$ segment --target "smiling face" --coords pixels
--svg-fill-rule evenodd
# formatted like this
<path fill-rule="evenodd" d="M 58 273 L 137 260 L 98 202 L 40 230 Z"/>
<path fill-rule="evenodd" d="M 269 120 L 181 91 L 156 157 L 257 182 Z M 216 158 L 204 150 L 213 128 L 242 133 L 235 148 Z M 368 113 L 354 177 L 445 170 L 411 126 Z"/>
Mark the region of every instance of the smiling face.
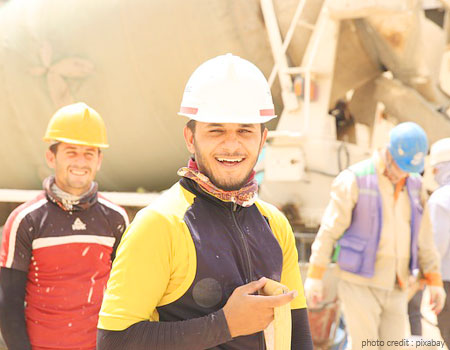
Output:
<path fill-rule="evenodd" d="M 184 135 L 187 147 L 190 153 L 194 154 L 199 170 L 211 180 L 214 185 L 226 191 L 237 190 L 244 186 L 247 182 L 252 172 L 257 160 L 260 151 L 267 137 L 267 129 L 261 130 L 261 124 L 213 123 L 196 122 L 195 124 L 195 131 L 186 126 L 184 129 Z"/>
<path fill-rule="evenodd" d="M 46 153 L 46 160 L 49 167 L 55 170 L 55 180 L 56 184 L 61 190 L 74 195 L 81 195 L 89 190 L 97 172 L 100 168 L 103 156 L 99 149 L 95 147 L 86 146 L 63 143 L 58 143 L 55 153 L 48 149 Z"/>

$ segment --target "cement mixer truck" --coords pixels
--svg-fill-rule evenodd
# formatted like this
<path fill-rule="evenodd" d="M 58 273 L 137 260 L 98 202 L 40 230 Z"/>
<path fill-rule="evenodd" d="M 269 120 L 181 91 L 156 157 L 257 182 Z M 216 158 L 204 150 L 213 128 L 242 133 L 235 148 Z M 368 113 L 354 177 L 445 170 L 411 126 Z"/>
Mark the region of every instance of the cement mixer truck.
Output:
<path fill-rule="evenodd" d="M 185 81 L 200 62 L 216 55 L 231 52 L 256 63 L 271 81 L 279 124 L 268 124 L 271 131 L 264 160 L 257 166 L 264 174 L 260 196 L 281 206 L 290 204 L 295 208 L 293 217 L 301 227 L 316 228 L 325 205 L 331 180 L 340 170 L 366 156 L 385 133 L 385 121 L 392 117 L 395 121 L 412 120 L 422 125 L 433 140 L 449 134 L 450 126 L 445 110 L 448 103 L 446 80 L 438 78 L 448 73 L 448 56 L 444 55 L 447 39 L 446 29 L 425 17 L 422 2 L 417 0 L 380 0 L 367 2 L 338 0 L 202 1 L 81 1 L 69 0 L 64 2 L 11 0 L 0 5 L 0 78 L 1 157 L 0 198 L 1 203 L 20 202 L 30 197 L 49 173 L 42 156 L 46 146 L 41 140 L 49 116 L 61 105 L 81 100 L 95 107 L 105 119 L 112 148 L 107 151 L 99 182 L 103 190 L 116 192 L 112 199 L 129 206 L 141 206 L 152 200 L 153 196 L 129 194 L 139 188 L 148 191 L 161 191 L 177 180 L 176 169 L 185 164 L 188 156 L 180 134 L 185 121 L 176 114 Z M 3 212 L 5 219 L 10 209 L 6 207 Z"/>

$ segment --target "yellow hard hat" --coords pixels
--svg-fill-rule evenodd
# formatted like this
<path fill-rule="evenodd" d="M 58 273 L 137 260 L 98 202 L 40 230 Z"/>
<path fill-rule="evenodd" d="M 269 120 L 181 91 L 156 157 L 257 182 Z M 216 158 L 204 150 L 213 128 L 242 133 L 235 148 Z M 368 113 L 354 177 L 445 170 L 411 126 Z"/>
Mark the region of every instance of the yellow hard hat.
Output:
<path fill-rule="evenodd" d="M 74 144 L 105 148 L 109 147 L 107 142 L 106 129 L 105 125 L 100 115 L 94 109 L 81 102 L 62 107 L 53 115 L 49 123 L 43 140 L 47 142 L 57 141 Z"/>

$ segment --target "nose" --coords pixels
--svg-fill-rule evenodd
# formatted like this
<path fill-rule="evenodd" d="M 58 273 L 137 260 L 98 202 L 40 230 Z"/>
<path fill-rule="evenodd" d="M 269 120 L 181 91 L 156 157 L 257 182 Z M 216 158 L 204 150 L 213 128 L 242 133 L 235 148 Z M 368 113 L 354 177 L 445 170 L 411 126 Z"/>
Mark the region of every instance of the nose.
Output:
<path fill-rule="evenodd" d="M 82 153 L 78 153 L 73 159 L 73 163 L 72 164 L 79 167 L 83 167 L 87 164 L 87 160 L 86 159 Z"/>
<path fill-rule="evenodd" d="M 221 145 L 224 151 L 225 151 L 231 154 L 237 151 L 241 148 L 241 144 L 238 135 L 234 132 L 229 132 L 224 135 L 224 140 L 223 140 Z"/>

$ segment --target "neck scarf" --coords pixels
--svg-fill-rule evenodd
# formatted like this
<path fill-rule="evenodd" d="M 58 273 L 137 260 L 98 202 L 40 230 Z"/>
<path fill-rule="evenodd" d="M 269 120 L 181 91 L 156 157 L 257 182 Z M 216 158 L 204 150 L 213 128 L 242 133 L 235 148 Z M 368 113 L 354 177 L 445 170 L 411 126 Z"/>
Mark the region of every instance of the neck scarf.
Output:
<path fill-rule="evenodd" d="M 43 187 L 48 197 L 52 202 L 56 204 L 62 209 L 66 211 L 75 211 L 87 209 L 91 206 L 96 203 L 97 199 L 97 192 L 98 186 L 96 182 L 93 182 L 90 189 L 85 193 L 79 196 L 73 195 L 64 191 L 57 186 L 55 180 L 55 176 L 50 176 L 43 181 Z"/>
<path fill-rule="evenodd" d="M 247 183 L 243 187 L 238 190 L 228 191 L 223 190 L 214 185 L 209 178 L 200 172 L 194 159 L 189 159 L 188 167 L 184 167 L 178 170 L 177 174 L 195 181 L 205 192 L 225 202 L 232 202 L 244 207 L 249 207 L 254 204 L 254 203 L 257 198 L 257 193 L 258 187 L 257 182 L 254 178 L 255 171 L 253 171 Z"/>

